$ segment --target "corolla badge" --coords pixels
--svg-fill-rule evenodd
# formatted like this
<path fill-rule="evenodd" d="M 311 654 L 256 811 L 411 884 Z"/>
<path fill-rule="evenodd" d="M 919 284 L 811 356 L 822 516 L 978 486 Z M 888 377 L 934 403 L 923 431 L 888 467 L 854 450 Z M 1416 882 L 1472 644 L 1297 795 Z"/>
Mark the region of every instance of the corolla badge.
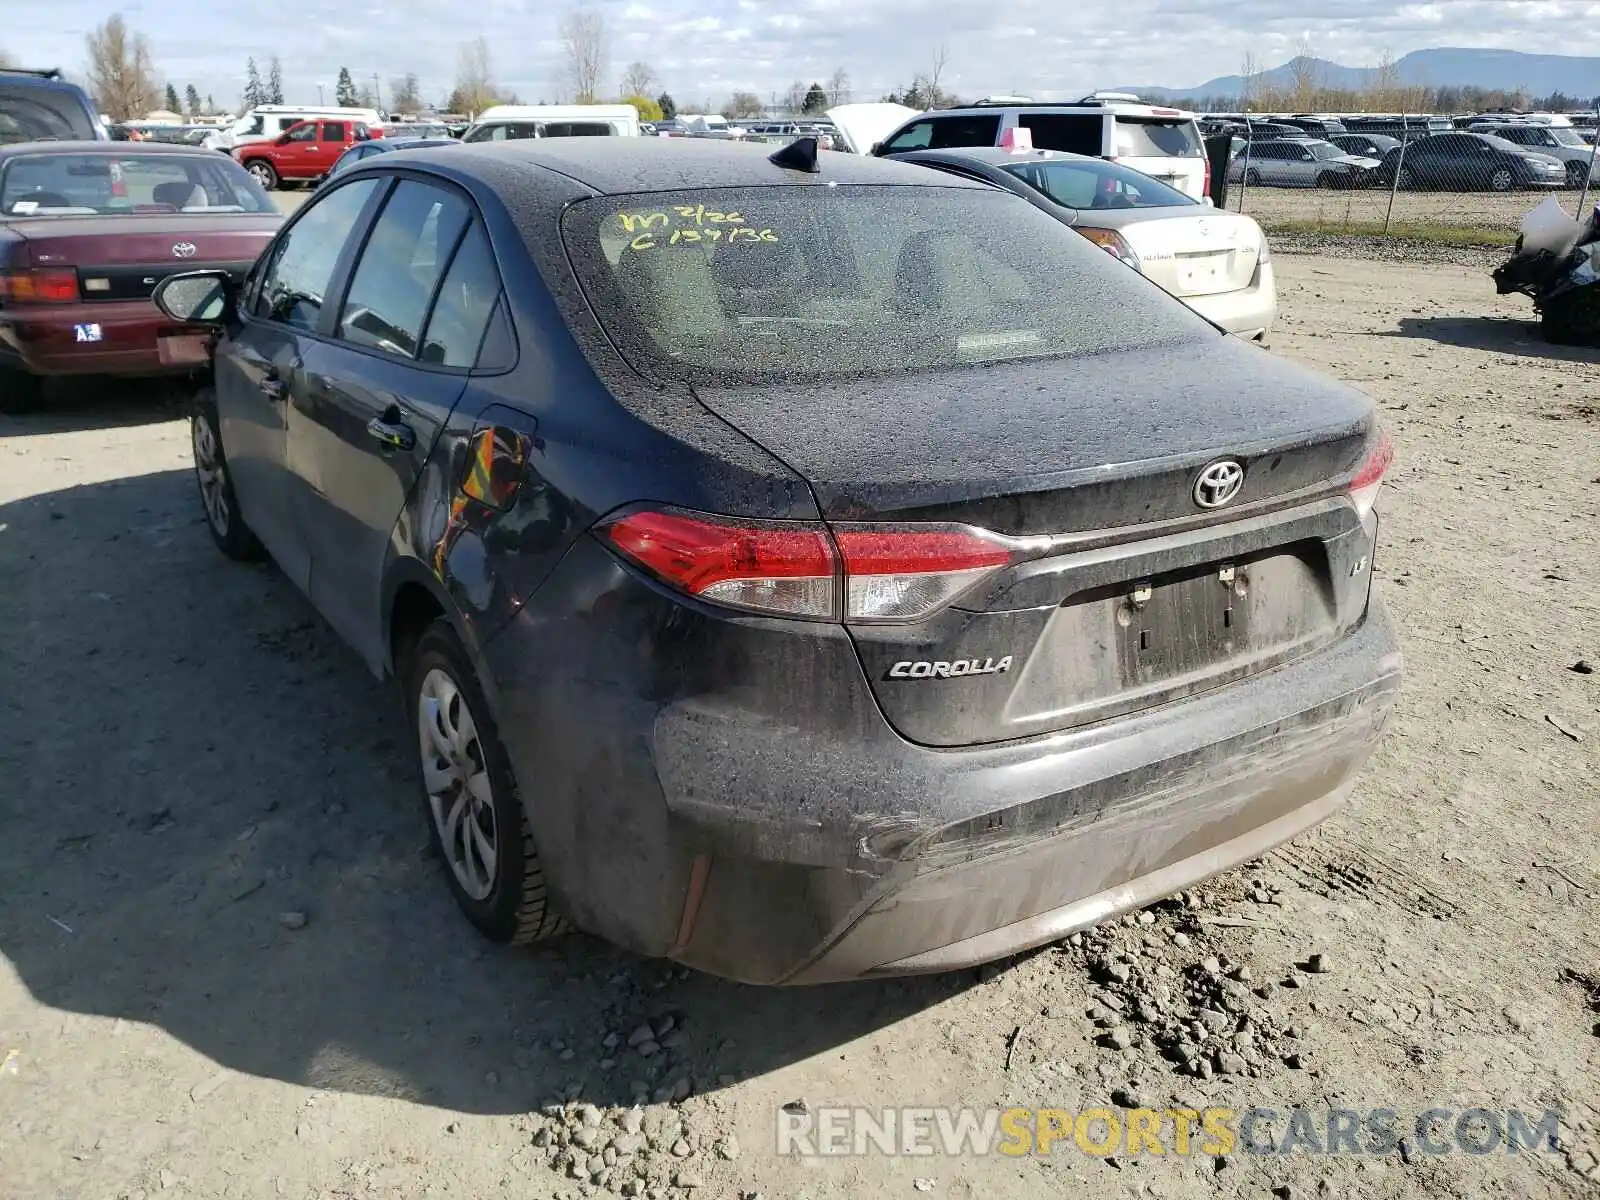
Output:
<path fill-rule="evenodd" d="M 1210 464 L 1200 474 L 1193 488 L 1192 496 L 1196 504 L 1203 509 L 1214 509 L 1222 507 L 1236 498 L 1242 488 L 1245 476 L 1245 469 L 1237 460 L 1225 459 Z"/>
<path fill-rule="evenodd" d="M 174 257 L 179 258 L 191 258 L 195 256 L 197 252 L 197 248 L 194 244 L 186 242 L 181 242 L 173 245 L 171 249 Z"/>
<path fill-rule="evenodd" d="M 958 678 L 970 676 L 1008 673 L 1012 667 L 1013 656 L 1005 656 L 998 660 L 992 658 L 948 661 L 903 661 L 895 663 L 888 672 L 888 677 L 894 679 Z"/>

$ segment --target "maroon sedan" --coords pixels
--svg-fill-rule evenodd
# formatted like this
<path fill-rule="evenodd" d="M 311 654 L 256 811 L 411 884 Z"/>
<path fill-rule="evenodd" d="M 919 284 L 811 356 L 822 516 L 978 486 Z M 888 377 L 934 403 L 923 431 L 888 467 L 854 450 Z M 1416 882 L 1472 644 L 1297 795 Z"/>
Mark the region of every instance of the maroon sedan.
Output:
<path fill-rule="evenodd" d="M 166 275 L 205 267 L 222 268 L 242 278 L 283 221 L 266 194 L 237 163 L 212 151 L 166 144 L 39 142 L 0 146 L 0 411 L 23 411 L 39 401 L 42 377 L 85 374 L 135 376 L 190 373 L 206 368 L 206 333 L 164 317 L 149 298 Z"/>

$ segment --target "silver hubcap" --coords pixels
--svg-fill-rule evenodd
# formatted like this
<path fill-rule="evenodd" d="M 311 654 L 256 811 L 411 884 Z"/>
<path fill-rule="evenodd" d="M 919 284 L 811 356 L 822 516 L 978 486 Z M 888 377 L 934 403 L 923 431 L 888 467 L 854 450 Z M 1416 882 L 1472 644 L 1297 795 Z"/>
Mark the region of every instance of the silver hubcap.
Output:
<path fill-rule="evenodd" d="M 497 829 L 490 781 L 479 736 L 464 695 L 444 669 L 432 668 L 423 679 L 418 700 L 419 745 L 426 792 L 447 862 L 463 890 L 475 900 L 487 899 L 496 881 Z"/>
<path fill-rule="evenodd" d="M 1494 189 L 1502 191 L 1509 190 L 1512 183 L 1512 179 L 1509 173 L 1504 172 L 1500 172 L 1495 174 L 1491 182 Z"/>
<path fill-rule="evenodd" d="M 271 176 L 269 171 L 265 168 L 260 166 L 252 166 L 250 169 L 251 173 L 260 184 L 265 185 L 270 183 Z"/>
<path fill-rule="evenodd" d="M 226 473 L 210 424 L 204 417 L 193 420 L 193 448 L 196 473 L 203 501 L 210 524 L 219 536 L 226 537 L 229 531 L 230 512 L 226 495 Z"/>

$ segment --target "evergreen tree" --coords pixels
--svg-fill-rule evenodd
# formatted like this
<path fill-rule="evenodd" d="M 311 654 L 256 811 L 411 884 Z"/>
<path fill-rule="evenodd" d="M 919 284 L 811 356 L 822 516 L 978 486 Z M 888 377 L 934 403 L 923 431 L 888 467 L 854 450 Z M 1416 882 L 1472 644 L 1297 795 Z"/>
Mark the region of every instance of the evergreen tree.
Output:
<path fill-rule="evenodd" d="M 242 100 L 243 110 L 248 111 L 265 102 L 263 86 L 255 60 L 252 56 L 248 61 L 246 80 Z"/>
<path fill-rule="evenodd" d="M 275 54 L 270 60 L 267 80 L 264 91 L 266 96 L 266 102 L 275 105 L 285 104 L 281 62 Z"/>
<path fill-rule="evenodd" d="M 348 67 L 341 67 L 338 74 L 335 92 L 336 103 L 342 107 L 359 107 L 357 90 L 350 73 Z"/>

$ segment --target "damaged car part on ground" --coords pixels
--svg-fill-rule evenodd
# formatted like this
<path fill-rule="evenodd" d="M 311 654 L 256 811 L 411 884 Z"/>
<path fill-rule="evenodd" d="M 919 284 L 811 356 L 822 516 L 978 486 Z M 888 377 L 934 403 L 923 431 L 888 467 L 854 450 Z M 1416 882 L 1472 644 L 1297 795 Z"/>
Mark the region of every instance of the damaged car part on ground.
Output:
<path fill-rule="evenodd" d="M 1513 256 L 1492 273 L 1499 294 L 1521 293 L 1533 299 L 1545 339 L 1552 344 L 1600 347 L 1600 258 L 1600 206 L 1593 209 L 1582 223 L 1566 215 L 1553 200 L 1548 200 L 1526 215 Z"/>
<path fill-rule="evenodd" d="M 886 160 L 650 139 L 568 139 L 387 154 L 340 175 L 291 221 L 241 290 L 214 274 L 164 285 L 175 318 L 217 323 L 216 387 L 194 416 L 197 472 L 213 537 L 234 556 L 268 551 L 374 671 L 400 680 L 434 834 L 460 907 L 491 938 L 529 942 L 573 924 L 639 952 L 755 983 L 801 983 L 945 969 L 1007 956 L 1163 896 L 1289 839 L 1337 808 L 1376 741 L 1400 683 L 1399 647 L 1372 582 L 1377 493 L 1392 451 L 1367 398 L 1230 338 L 1033 206 L 989 186 Z"/>

